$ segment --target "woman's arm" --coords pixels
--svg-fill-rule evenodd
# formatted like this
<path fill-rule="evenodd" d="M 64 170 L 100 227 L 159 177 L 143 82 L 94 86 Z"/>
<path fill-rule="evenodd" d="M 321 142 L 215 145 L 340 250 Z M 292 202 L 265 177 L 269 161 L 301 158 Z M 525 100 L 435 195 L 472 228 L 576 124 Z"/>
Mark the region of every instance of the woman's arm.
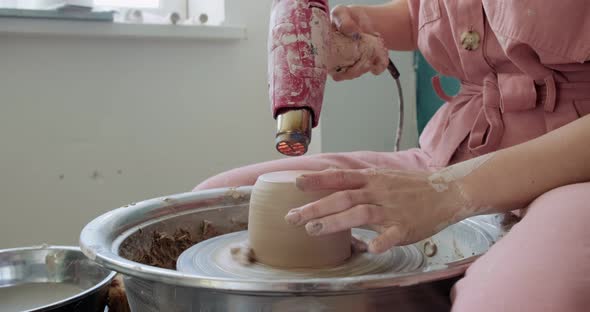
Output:
<path fill-rule="evenodd" d="M 503 212 L 525 207 L 538 196 L 554 188 L 579 182 L 590 181 L 590 166 L 586 162 L 590 157 L 590 119 L 589 115 L 534 140 L 448 167 L 436 173 L 400 171 L 385 169 L 357 170 L 332 170 L 300 176 L 297 180 L 298 187 L 305 191 L 332 190 L 332 194 L 317 201 L 292 210 L 285 218 L 287 222 L 296 225 L 305 225 L 309 235 L 323 235 L 369 224 L 381 234 L 369 244 L 369 251 L 378 253 L 397 245 L 410 244 L 430 236 L 451 224 L 471 216 L 496 212 Z"/>
<path fill-rule="evenodd" d="M 590 181 L 590 114 L 531 141 L 496 152 L 492 155 L 474 171 L 457 180 L 469 202 L 478 209 L 474 213 L 479 214 L 490 208 L 497 212 L 507 211 L 524 207 L 538 196 L 556 187 L 582 182 Z M 462 170 L 470 166 L 469 162 L 474 163 L 478 160 L 472 160 L 449 167 L 450 170 Z"/>
<path fill-rule="evenodd" d="M 335 7 L 332 13 L 332 19 L 340 31 L 349 35 L 356 32 L 371 33 L 377 32 L 383 37 L 386 47 L 391 50 L 415 50 L 417 47 L 414 36 L 415 32 L 412 28 L 412 22 L 409 9 L 408 0 L 396 0 L 385 4 L 379 5 L 362 5 L 340 6 Z"/>

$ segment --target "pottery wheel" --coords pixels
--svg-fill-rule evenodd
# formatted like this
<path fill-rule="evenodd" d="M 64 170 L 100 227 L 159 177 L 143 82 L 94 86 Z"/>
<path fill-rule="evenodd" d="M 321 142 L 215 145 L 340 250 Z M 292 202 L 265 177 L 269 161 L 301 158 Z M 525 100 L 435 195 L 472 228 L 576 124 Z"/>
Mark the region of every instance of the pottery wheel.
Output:
<path fill-rule="evenodd" d="M 302 269 L 285 269 L 268 266 L 260 263 L 255 263 L 248 265 L 239 264 L 231 257 L 230 248 L 237 246 L 244 246 L 249 238 L 246 230 L 227 234 L 209 239 L 193 246 L 181 254 L 177 261 L 177 270 L 184 273 L 208 277 L 236 278 L 245 279 L 259 279 L 319 278 L 346 277 L 385 273 L 399 273 L 415 271 L 423 266 L 424 257 L 421 251 L 413 245 L 393 248 L 381 254 L 373 254 L 367 253 L 355 254 L 345 262 L 339 265 L 328 268 Z M 361 229 L 352 229 L 353 236 L 366 242 L 377 236 L 377 232 Z"/>

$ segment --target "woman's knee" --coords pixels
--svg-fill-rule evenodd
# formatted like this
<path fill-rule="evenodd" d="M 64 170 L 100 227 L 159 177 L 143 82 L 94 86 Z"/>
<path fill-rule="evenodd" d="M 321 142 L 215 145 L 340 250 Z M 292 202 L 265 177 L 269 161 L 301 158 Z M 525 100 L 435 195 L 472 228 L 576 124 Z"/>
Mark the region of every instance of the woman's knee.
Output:
<path fill-rule="evenodd" d="M 525 216 L 509 233 L 471 266 L 462 280 L 457 283 L 454 293 L 454 311 L 585 311 L 590 303 L 590 244 L 585 239 L 590 236 L 588 224 L 590 217 L 590 183 L 585 183 L 561 187 L 548 192 L 531 203 L 529 212 Z"/>
<path fill-rule="evenodd" d="M 572 214 L 581 214 L 587 217 L 590 216 L 590 183 L 579 183 L 558 187 L 543 194 L 534 200 L 527 208 L 527 215 L 531 214 L 536 217 L 540 217 L 540 215 L 548 215 L 553 218 L 558 218 L 562 217 L 566 218 Z"/>

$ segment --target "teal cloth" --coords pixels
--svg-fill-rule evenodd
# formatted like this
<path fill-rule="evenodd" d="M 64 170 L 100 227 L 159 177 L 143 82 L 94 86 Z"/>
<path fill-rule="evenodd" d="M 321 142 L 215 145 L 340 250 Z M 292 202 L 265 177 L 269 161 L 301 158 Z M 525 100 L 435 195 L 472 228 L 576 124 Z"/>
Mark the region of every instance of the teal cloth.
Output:
<path fill-rule="evenodd" d="M 417 121 L 419 134 L 421 133 L 428 122 L 436 112 L 444 103 L 434 91 L 431 82 L 432 77 L 438 74 L 428 63 L 420 52 L 415 52 L 415 60 L 417 75 Z M 441 83 L 443 88 L 447 94 L 452 95 L 456 94 L 459 90 L 460 84 L 458 80 L 450 77 L 441 76 Z"/>

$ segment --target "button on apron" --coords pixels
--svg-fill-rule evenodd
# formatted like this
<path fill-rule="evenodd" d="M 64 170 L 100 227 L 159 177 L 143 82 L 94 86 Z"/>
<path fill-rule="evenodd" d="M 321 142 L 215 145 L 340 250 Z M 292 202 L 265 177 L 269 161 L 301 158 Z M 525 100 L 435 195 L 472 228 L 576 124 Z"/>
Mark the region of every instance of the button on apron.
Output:
<path fill-rule="evenodd" d="M 466 50 L 470 51 L 475 50 L 479 47 L 480 41 L 480 36 L 477 32 L 473 31 L 470 30 L 463 33 L 462 32 L 461 39 L 462 47 Z"/>

